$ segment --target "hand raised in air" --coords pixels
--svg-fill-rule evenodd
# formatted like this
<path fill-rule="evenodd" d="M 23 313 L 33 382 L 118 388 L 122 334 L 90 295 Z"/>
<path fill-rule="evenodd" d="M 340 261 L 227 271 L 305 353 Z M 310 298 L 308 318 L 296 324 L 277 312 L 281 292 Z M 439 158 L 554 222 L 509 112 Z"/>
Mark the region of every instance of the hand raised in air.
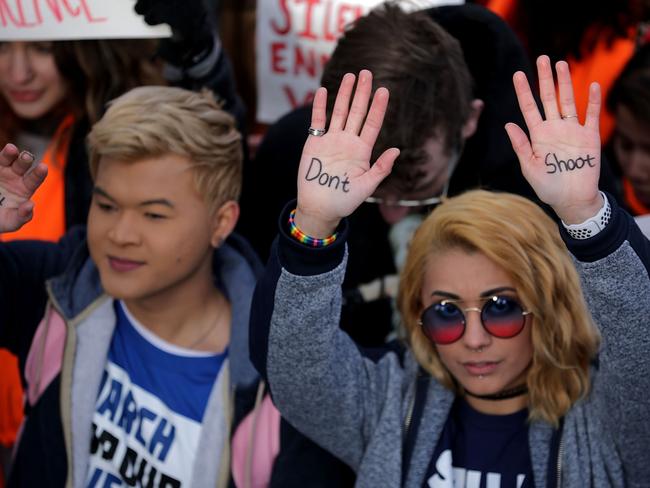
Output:
<path fill-rule="evenodd" d="M 545 119 L 541 116 L 523 72 L 514 73 L 513 80 L 518 101 L 530 134 L 530 140 L 519 126 L 513 123 L 506 124 L 506 129 L 521 166 L 522 172 L 541 200 L 550 205 L 562 220 L 568 224 L 581 222 L 596 214 L 603 204 L 598 189 L 598 181 L 600 170 L 601 151 L 599 129 L 599 118 L 601 103 L 600 86 L 596 83 L 591 83 L 585 123 L 581 124 L 578 120 L 568 64 L 563 61 L 556 63 L 556 68 L 559 91 L 559 108 L 550 61 L 547 56 L 540 56 L 537 61 L 540 95 L 545 114 Z"/>
<path fill-rule="evenodd" d="M 31 169 L 34 157 L 26 152 L 20 152 L 13 144 L 7 144 L 0 152 L 0 233 L 14 231 L 21 227 L 32 218 L 33 204 L 31 197 L 44 180 L 47 174 L 47 165 L 40 163 Z"/>
<path fill-rule="evenodd" d="M 302 231 L 314 237 L 325 238 L 333 232 L 342 218 L 348 216 L 368 197 L 373 194 L 378 185 L 390 172 L 399 152 L 396 148 L 387 149 L 372 166 L 370 160 L 373 148 L 382 125 L 388 102 L 389 94 L 385 88 L 377 89 L 368 110 L 372 88 L 372 74 L 366 70 L 359 72 L 359 78 L 354 96 L 350 105 L 355 79 L 355 75 L 349 73 L 345 75 L 339 88 L 329 125 L 324 135 L 310 135 L 305 144 L 301 158 L 298 176 L 298 199 L 295 222 Z M 312 129 L 325 129 L 327 92 L 322 86 L 316 93 L 313 103 L 311 125 Z"/>

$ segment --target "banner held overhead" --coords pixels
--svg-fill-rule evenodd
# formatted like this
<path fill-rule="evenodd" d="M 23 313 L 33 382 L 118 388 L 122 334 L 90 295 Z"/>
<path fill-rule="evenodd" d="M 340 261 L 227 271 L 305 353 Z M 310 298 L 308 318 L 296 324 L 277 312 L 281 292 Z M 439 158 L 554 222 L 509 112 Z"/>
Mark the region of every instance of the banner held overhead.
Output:
<path fill-rule="evenodd" d="M 135 0 L 0 0 L 0 41 L 76 40 L 81 39 L 159 38 L 171 37 L 171 29 L 165 25 L 152 27 L 146 24 L 143 18 L 136 14 L 134 10 Z"/>

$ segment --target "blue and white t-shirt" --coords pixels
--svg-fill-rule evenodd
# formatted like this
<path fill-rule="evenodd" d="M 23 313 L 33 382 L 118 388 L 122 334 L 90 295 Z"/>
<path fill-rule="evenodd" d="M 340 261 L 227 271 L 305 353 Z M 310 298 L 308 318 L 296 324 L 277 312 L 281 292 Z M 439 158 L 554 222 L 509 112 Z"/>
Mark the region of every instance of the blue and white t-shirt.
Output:
<path fill-rule="evenodd" d="M 476 411 L 463 399 L 458 399 L 454 404 L 445 425 L 427 472 L 424 488 L 533 488 L 534 484 L 528 439 L 527 409 L 508 415 L 488 415 Z"/>
<path fill-rule="evenodd" d="M 162 340 L 146 329 L 131 316 L 122 302 L 115 301 L 116 323 L 93 417 L 91 450 L 87 482 L 87 488 L 105 488 L 123 486 L 164 487 L 190 487 L 193 467 L 202 427 L 202 421 L 208 400 L 228 352 L 217 354 L 193 351 L 177 347 Z"/>

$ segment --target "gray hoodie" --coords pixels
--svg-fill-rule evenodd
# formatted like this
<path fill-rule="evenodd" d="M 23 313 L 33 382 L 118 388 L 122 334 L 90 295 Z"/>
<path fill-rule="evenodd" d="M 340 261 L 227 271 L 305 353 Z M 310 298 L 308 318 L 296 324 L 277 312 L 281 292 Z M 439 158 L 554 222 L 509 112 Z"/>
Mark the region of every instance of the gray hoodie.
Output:
<path fill-rule="evenodd" d="M 412 404 L 418 365 L 409 350 L 403 357 L 391 351 L 372 359 L 362 352 L 338 326 L 341 303 L 341 290 L 347 259 L 344 242 L 330 249 L 308 249 L 292 240 L 283 229 L 266 273 L 258 284 L 251 317 L 252 357 L 258 369 L 267 377 L 275 403 L 288 421 L 355 469 L 358 487 L 398 487 L 401 483 L 405 421 Z M 650 487 L 650 464 L 647 453 L 650 448 L 650 327 L 650 282 L 649 278 L 650 246 L 628 214 L 614 207 L 613 219 L 601 233 L 585 241 L 574 241 L 562 234 L 575 257 L 587 302 L 604 338 L 598 359 L 592 370 L 590 396 L 575 404 L 565 416 L 558 459 L 561 486 L 573 487 Z M 454 400 L 454 394 L 432 379 L 429 386 L 404 485 L 408 487 L 423 487 L 426 471 Z M 529 444 L 536 487 L 552 486 L 556 480 L 547 479 L 553 426 L 538 420 L 529 425 Z M 347 230 L 341 229 L 343 241 Z"/>

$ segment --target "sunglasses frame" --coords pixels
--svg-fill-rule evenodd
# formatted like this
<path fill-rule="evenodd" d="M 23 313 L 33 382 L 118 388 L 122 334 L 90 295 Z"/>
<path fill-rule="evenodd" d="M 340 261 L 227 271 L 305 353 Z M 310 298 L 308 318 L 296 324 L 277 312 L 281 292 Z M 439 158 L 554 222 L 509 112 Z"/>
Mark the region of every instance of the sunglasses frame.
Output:
<path fill-rule="evenodd" d="M 490 336 L 502 339 L 507 339 L 514 338 L 522 332 L 526 324 L 526 317 L 533 314 L 532 312 L 524 309 L 523 305 L 516 299 L 512 297 L 504 295 L 494 295 L 480 299 L 485 303 L 480 307 L 470 307 L 462 308 L 456 304 L 466 300 L 446 299 L 433 303 L 425 308 L 420 315 L 420 319 L 418 320 L 418 324 L 421 328 L 423 333 L 433 344 L 440 345 L 447 345 L 455 343 L 463 337 L 467 327 L 466 312 L 473 311 L 479 313 L 479 319 L 482 327 Z M 422 318 L 426 311 L 435 306 L 440 305 L 446 305 L 451 303 L 461 312 L 463 329 L 461 334 L 454 341 L 443 343 L 439 343 L 430 338 L 425 329 L 425 325 L 422 320 Z M 483 317 L 483 312 L 489 303 L 500 298 L 505 298 L 514 302 L 518 305 L 521 310 L 522 322 L 521 328 L 517 332 L 511 336 L 505 337 L 500 337 L 491 333 L 485 324 Z"/>

